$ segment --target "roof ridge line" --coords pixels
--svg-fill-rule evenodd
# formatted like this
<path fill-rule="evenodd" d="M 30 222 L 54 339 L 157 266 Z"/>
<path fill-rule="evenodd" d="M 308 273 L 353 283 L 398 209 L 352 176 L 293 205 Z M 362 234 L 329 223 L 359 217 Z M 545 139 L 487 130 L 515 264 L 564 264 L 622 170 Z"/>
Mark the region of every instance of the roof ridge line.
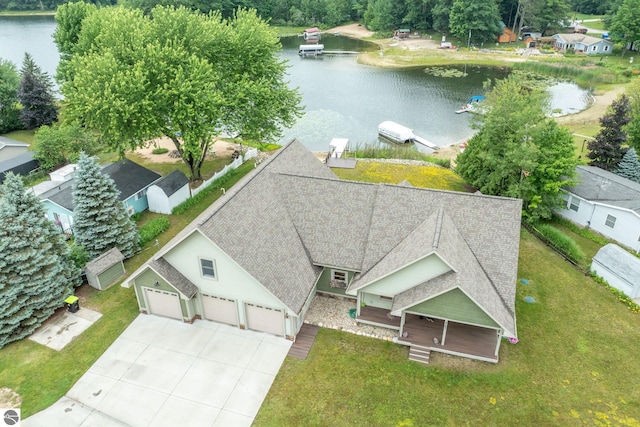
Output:
<path fill-rule="evenodd" d="M 444 219 L 444 210 L 441 206 L 438 210 L 436 220 L 434 237 L 433 244 L 432 248 L 437 249 L 439 246 L 439 242 L 442 232 L 442 227 Z"/>

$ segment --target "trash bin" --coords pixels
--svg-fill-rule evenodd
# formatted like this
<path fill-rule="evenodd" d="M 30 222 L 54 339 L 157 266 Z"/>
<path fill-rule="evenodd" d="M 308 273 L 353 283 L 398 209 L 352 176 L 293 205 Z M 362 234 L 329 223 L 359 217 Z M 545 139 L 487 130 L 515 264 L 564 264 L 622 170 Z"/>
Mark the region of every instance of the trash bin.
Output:
<path fill-rule="evenodd" d="M 78 312 L 79 308 L 79 298 L 73 295 L 65 299 L 64 301 L 67 305 L 68 311 L 72 313 Z"/>

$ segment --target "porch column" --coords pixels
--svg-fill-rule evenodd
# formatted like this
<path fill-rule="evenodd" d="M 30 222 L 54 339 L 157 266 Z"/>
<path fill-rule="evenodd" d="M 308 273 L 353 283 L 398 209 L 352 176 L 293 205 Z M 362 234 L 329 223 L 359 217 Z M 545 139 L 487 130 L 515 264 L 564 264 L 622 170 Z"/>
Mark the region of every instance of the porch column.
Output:
<path fill-rule="evenodd" d="M 501 334 L 502 336 L 501 330 L 496 330 L 497 336 L 497 340 L 495 352 L 495 356 L 498 356 L 500 346 L 501 342 Z"/>
<path fill-rule="evenodd" d="M 401 313 L 401 320 L 399 333 L 398 337 L 401 338 L 403 338 L 403 330 L 405 322 L 405 313 L 403 310 Z"/>
<path fill-rule="evenodd" d="M 447 330 L 448 324 L 448 319 L 445 319 L 444 324 L 443 332 L 441 341 L 441 345 L 444 345 L 445 343 Z"/>

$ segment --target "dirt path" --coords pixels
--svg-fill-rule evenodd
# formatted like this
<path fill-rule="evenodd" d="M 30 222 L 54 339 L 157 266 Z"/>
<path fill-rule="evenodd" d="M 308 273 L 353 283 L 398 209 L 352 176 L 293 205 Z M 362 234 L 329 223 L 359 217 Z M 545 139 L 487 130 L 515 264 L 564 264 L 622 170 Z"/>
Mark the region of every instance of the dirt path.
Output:
<path fill-rule="evenodd" d="M 145 147 L 137 149 L 135 153 L 154 163 L 179 163 L 182 161 L 180 157 L 171 157 L 170 153 L 175 150 L 175 145 L 167 136 L 149 141 Z M 215 153 L 215 156 L 220 157 L 230 157 L 236 148 L 237 144 L 224 141 L 219 139 L 214 141 L 214 143 L 210 148 L 209 153 Z M 153 154 L 153 150 L 157 148 L 165 148 L 169 151 L 163 154 Z"/>
<path fill-rule="evenodd" d="M 557 122 L 562 125 L 581 124 L 597 123 L 601 117 L 605 114 L 612 102 L 625 91 L 625 86 L 621 85 L 616 85 L 607 91 L 603 91 L 594 95 L 594 99 L 592 105 L 587 109 L 575 114 L 555 118 Z"/>

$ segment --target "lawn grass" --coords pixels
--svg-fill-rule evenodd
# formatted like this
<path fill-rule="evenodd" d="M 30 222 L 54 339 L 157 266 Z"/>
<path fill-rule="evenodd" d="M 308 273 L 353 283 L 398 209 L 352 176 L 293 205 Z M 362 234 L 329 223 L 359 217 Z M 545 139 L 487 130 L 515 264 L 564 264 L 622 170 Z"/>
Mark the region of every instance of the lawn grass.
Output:
<path fill-rule="evenodd" d="M 18 131 L 13 131 L 3 135 L 4 137 L 25 143 L 31 145 L 34 143 L 35 130 L 16 130 Z"/>
<path fill-rule="evenodd" d="M 466 192 L 474 192 L 473 188 L 469 186 L 453 171 L 436 166 L 404 165 L 389 163 L 358 161 L 355 169 L 331 169 L 341 179 L 374 183 L 389 183 L 398 184 L 405 180 L 415 187 L 428 188 Z"/>
<path fill-rule="evenodd" d="M 520 342 L 516 346 L 503 341 L 500 352 L 500 362 L 496 365 L 432 353 L 432 364 L 424 365 L 407 360 L 408 348 L 383 341 L 325 329 L 320 330 L 307 360 L 286 358 L 256 419 L 254 426 L 302 425 L 307 426 L 404 426 L 599 425 L 640 425 L 640 390 L 637 386 L 640 369 L 637 359 L 637 349 L 640 342 L 639 316 L 633 314 L 608 291 L 569 265 L 533 236 L 523 231 L 519 256 L 519 277 L 529 279 L 529 285 L 518 284 L 516 307 Z M 536 303 L 523 303 L 524 296 L 534 296 Z"/>
<path fill-rule="evenodd" d="M 22 397 L 21 413 L 23 417 L 27 417 L 51 405 L 65 394 L 134 319 L 138 313 L 138 305 L 133 288 L 124 288 L 120 286 L 121 280 L 104 291 L 98 291 L 85 285 L 82 290 L 84 296 L 81 300 L 81 308 L 86 307 L 99 312 L 103 315 L 98 321 L 59 352 L 26 339 L 22 341 L 10 344 L 0 350 L 0 386 L 12 389 Z M 126 274 L 134 272 L 160 248 L 190 223 L 203 211 L 222 195 L 222 192 L 214 191 L 183 214 L 169 216 L 171 227 L 158 237 L 158 247 L 154 242 L 147 245 L 142 251 L 125 261 Z M 224 185 L 231 186 L 254 168 L 253 162 L 249 161 L 237 169 L 235 174 Z M 141 216 L 139 224 L 147 222 L 160 215 L 146 211 Z"/>

